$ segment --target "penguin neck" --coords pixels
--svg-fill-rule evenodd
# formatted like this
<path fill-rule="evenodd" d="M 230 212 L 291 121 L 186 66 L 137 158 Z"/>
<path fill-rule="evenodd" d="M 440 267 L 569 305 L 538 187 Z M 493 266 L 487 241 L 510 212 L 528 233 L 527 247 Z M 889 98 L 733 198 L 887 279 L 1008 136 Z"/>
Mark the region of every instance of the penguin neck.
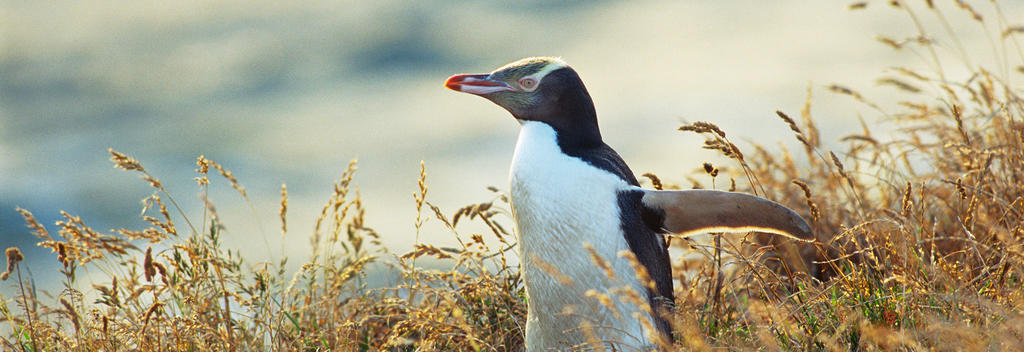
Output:
<path fill-rule="evenodd" d="M 561 108 L 557 110 L 557 115 L 543 121 L 552 127 L 556 132 L 558 143 L 561 148 L 566 151 L 573 150 L 582 150 L 600 147 L 603 143 L 594 106 L 590 97 L 585 88 L 578 90 L 578 94 L 572 94 L 562 97 L 560 103 Z"/>
<path fill-rule="evenodd" d="M 579 121 L 572 123 L 572 127 L 566 127 L 554 125 L 552 126 L 555 130 L 557 134 L 557 140 L 560 148 L 568 154 L 574 154 L 568 151 L 575 150 L 584 150 L 601 147 L 604 144 L 595 117 L 583 124 Z"/>

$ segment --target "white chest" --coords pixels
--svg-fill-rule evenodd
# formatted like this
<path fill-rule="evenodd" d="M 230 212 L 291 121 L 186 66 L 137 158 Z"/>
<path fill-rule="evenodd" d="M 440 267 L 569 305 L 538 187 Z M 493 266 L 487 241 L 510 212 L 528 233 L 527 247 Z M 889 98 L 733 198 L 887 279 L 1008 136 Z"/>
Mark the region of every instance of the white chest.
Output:
<path fill-rule="evenodd" d="M 585 296 L 589 289 L 605 295 L 627 286 L 645 298 L 645 290 L 635 277 L 635 273 L 625 260 L 616 254 L 629 248 L 620 230 L 620 212 L 618 206 L 618 191 L 633 187 L 615 175 L 593 167 L 579 159 L 563 154 L 558 146 L 555 131 L 545 123 L 524 122 L 515 150 L 510 173 L 511 200 L 519 237 L 521 264 L 529 301 L 526 334 L 527 350 L 563 349 L 587 341 L 579 328 L 581 323 L 588 322 L 595 327 L 595 336 L 613 342 L 621 349 L 645 345 L 642 325 L 632 314 L 639 311 L 636 305 L 623 303 L 612 294 L 615 307 L 610 309 L 600 305 L 596 299 Z M 594 263 L 583 243 L 591 244 L 598 255 L 610 262 L 616 278 L 609 278 L 603 270 Z M 570 279 L 570 283 L 561 282 L 558 277 Z"/>

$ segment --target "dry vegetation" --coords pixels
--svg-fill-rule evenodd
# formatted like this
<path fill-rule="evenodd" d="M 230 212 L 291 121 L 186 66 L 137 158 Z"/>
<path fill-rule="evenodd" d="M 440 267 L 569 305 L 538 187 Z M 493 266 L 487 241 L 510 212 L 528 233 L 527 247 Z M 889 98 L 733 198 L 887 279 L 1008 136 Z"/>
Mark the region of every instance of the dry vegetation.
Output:
<path fill-rule="evenodd" d="M 907 92 L 898 112 L 885 111 L 855 91 L 834 84 L 830 89 L 876 108 L 895 132 L 878 137 L 867 127 L 842 139 L 847 149 L 832 151 L 823 148 L 811 111 L 811 95 L 796 121 L 781 111 L 776 114 L 793 130 L 800 153 L 776 153 L 756 145 L 741 151 L 712 123 L 693 123 L 679 129 L 707 135 L 706 148 L 722 151 L 735 173 L 705 163 L 703 181 L 762 195 L 796 209 L 811 223 L 820 239 L 815 245 L 799 245 L 753 234 L 715 235 L 707 239 L 674 239 L 673 244 L 688 255 L 677 261 L 676 309 L 671 313 L 677 349 L 702 350 L 714 348 L 786 350 L 1024 350 L 1024 130 L 1024 104 L 1005 78 L 977 66 L 966 80 L 951 81 L 936 58 L 936 72 L 919 72 L 901 68 L 879 82 Z M 22 276 L 20 250 L 8 249 L 6 280 L 20 289 L 17 297 L 3 297 L 0 312 L 11 333 L 0 338 L 5 351 L 169 350 L 519 350 L 526 306 L 518 268 L 505 258 L 514 244 L 505 197 L 496 190 L 494 200 L 446 212 L 427 202 L 426 174 L 421 171 L 419 192 L 415 196 L 417 232 L 429 216 L 436 218 L 460 241 L 459 249 L 417 244 L 410 253 L 394 254 L 380 246 L 377 234 L 364 223 L 362 201 L 353 189 L 354 163 L 343 173 L 316 221 L 311 254 L 296 273 L 287 273 L 285 263 L 246 263 L 241 254 L 221 247 L 222 227 L 214 207 L 206 201 L 202 219 L 188 219 L 159 182 L 134 159 L 112 150 L 112 161 L 122 169 L 140 173 L 157 192 L 147 199 L 149 229 L 97 232 L 69 213 L 56 226 L 59 235 L 52 234 L 26 210 L 19 209 L 41 245 L 54 251 L 66 287 L 48 300 L 30 288 L 30 278 Z M 198 185 L 204 194 L 212 167 L 245 198 L 245 191 L 231 173 L 209 159 L 197 159 Z M 363 282 L 372 261 L 400 275 L 398 286 L 370 289 Z M 933 53 L 935 45 L 922 28 L 920 35 L 905 40 L 879 39 L 895 49 Z M 82 291 L 75 278 L 82 266 L 95 266 L 112 275 L 105 283 Z M 429 270 L 415 262 L 426 255 L 451 264 L 449 270 Z M 458 232 L 458 222 L 478 221 L 491 230 L 484 234 Z M 287 191 L 282 186 L 280 216 L 283 236 L 298 236 L 286 227 Z M 1004 26 L 999 38 L 1012 42 L 1020 27 Z M 654 187 L 674 187 L 647 174 Z M 916 19 L 912 10 L 894 6 Z"/>

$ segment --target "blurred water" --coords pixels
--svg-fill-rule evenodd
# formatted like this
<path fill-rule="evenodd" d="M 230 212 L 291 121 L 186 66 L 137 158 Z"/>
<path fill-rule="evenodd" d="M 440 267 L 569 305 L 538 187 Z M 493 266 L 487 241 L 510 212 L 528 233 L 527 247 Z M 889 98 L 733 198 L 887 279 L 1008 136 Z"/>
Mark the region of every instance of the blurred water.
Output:
<path fill-rule="evenodd" d="M 440 85 L 450 73 L 485 72 L 515 59 L 533 55 L 561 55 L 580 72 L 595 99 L 606 140 L 621 153 L 637 173 L 652 171 L 668 179 L 681 180 L 705 160 L 722 161 L 700 148 L 701 138 L 673 131 L 681 121 L 709 120 L 721 126 L 735 139 L 796 146 L 788 129 L 773 116 L 777 108 L 797 116 L 811 83 L 816 113 L 826 143 L 835 146 L 839 137 L 859 130 L 858 116 L 873 124 L 882 117 L 847 97 L 825 93 L 824 87 L 836 81 L 884 103 L 893 103 L 893 89 L 873 83 L 888 67 L 904 66 L 931 72 L 922 49 L 893 50 L 875 41 L 876 34 L 899 38 L 917 35 L 905 13 L 876 1 L 863 11 L 847 11 L 846 2 L 802 1 L 742 2 L 524 2 L 372 2 L 180 1 L 168 3 L 69 0 L 63 1 L 0 2 L 0 246 L 18 245 L 27 252 L 31 270 L 41 282 L 57 267 L 53 257 L 31 246 L 35 241 L 13 210 L 17 205 L 30 210 L 45 224 L 52 225 L 64 208 L 98 229 L 146 227 L 138 217 L 139 200 L 153 192 L 135 175 L 111 169 L 106 152 L 108 146 L 136 157 L 177 197 L 191 218 L 202 214 L 193 172 L 195 156 L 203 154 L 232 170 L 249 190 L 256 213 L 218 178 L 211 193 L 227 225 L 226 244 L 258 259 L 279 255 L 282 240 L 293 264 L 306 257 L 312 222 L 349 159 L 360 158 L 358 182 L 367 210 L 368 225 L 380 231 L 387 246 L 400 251 L 411 247 L 415 210 L 412 200 L 420 159 L 428 164 L 429 200 L 450 212 L 465 204 L 492 198 L 485 186 L 504 187 L 517 125 L 504 111 L 485 100 L 444 90 Z M 974 64 L 991 65 L 998 75 L 1002 57 L 1020 61 L 1014 48 L 995 41 L 963 11 L 942 7 Z M 913 4 L 940 44 L 951 79 L 964 80 L 957 47 L 930 12 Z M 281 239 L 277 217 L 279 184 L 287 182 L 290 196 L 289 236 Z M 423 240 L 448 245 L 454 240 L 434 222 L 424 230 Z M 1013 25 L 1024 19 L 1022 2 L 1004 3 L 1003 11 Z M 977 2 L 991 28 L 996 20 L 986 2 Z"/>

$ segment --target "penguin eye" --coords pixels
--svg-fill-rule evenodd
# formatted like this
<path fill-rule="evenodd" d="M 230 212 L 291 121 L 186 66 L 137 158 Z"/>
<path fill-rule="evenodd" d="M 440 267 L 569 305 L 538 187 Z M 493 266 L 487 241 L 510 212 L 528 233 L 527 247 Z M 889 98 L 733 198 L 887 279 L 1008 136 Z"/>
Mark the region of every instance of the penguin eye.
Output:
<path fill-rule="evenodd" d="M 536 87 L 537 83 L 536 79 L 530 78 L 524 78 L 518 81 L 519 84 L 523 89 L 527 91 L 531 91 Z"/>

